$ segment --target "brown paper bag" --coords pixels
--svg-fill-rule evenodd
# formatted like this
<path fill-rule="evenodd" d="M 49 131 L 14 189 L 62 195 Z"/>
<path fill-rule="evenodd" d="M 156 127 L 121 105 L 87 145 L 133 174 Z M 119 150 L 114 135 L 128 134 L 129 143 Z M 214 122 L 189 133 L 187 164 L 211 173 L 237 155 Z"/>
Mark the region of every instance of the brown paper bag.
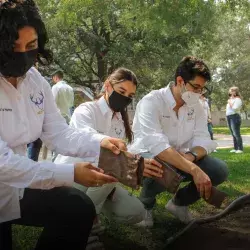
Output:
<path fill-rule="evenodd" d="M 116 178 L 123 184 L 134 189 L 138 189 L 141 184 L 143 175 L 144 167 L 144 158 L 138 155 L 134 155 L 128 152 L 123 151 L 118 155 L 115 154 L 111 151 L 107 149 L 103 148 L 102 147 L 100 151 L 99 162 L 98 167 L 104 170 L 104 173 L 112 176 Z"/>
<path fill-rule="evenodd" d="M 155 160 L 159 162 L 163 167 L 163 175 L 161 178 L 155 177 L 154 178 L 155 182 L 156 181 L 166 188 L 167 191 L 174 194 L 175 193 L 176 193 L 178 189 L 181 182 L 183 181 L 184 177 L 179 174 L 174 167 L 173 167 L 169 164 L 161 160 L 157 157 L 155 157 Z"/>

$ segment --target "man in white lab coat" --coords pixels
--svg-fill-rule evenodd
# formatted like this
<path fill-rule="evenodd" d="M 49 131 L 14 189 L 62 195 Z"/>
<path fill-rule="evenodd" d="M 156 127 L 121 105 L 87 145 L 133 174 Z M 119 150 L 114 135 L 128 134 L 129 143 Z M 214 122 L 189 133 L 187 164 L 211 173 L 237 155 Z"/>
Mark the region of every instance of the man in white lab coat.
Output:
<path fill-rule="evenodd" d="M 61 114 L 65 119 L 68 124 L 69 124 L 71 116 L 71 114 L 70 110 L 74 105 L 74 93 L 73 88 L 66 83 L 63 79 L 64 75 L 63 71 L 59 70 L 58 70 L 52 74 L 52 79 L 54 84 L 52 88 L 52 92 L 56 103 L 58 108 L 59 109 Z"/>
<path fill-rule="evenodd" d="M 167 210 L 181 220 L 182 222 L 187 223 L 192 220 L 192 216 L 188 210 L 188 206 L 194 203 L 202 197 L 206 199 L 210 197 L 212 186 L 216 186 L 226 180 L 228 173 L 226 164 L 222 161 L 208 156 L 216 147 L 217 144 L 210 138 L 207 128 L 207 118 L 199 101 L 200 95 L 206 92 L 206 84 L 211 78 L 209 70 L 204 62 L 194 57 L 185 57 L 180 63 L 176 71 L 175 78 L 175 82 L 162 89 L 153 91 L 147 95 L 138 103 L 133 124 L 134 142 L 131 149 L 141 152 L 146 156 L 154 157 L 156 156 L 162 160 L 172 165 L 184 176 L 186 181 L 191 181 L 186 186 L 178 190 L 173 199 L 168 202 L 166 206 Z M 145 226 L 153 226 L 152 210 L 156 200 L 156 195 L 164 191 L 165 188 L 152 179 L 145 178 L 140 198 L 147 210 L 145 220 L 139 224 Z"/>

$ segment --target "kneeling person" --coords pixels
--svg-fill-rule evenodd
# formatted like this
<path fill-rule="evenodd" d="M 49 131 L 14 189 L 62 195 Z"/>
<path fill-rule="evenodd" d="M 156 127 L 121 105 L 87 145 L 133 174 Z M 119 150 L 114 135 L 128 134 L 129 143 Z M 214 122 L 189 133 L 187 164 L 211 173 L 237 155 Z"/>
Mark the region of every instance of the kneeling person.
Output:
<path fill-rule="evenodd" d="M 124 68 L 119 68 L 111 74 L 105 82 L 104 86 L 105 90 L 103 94 L 98 100 L 81 104 L 74 112 L 71 121 L 70 126 L 80 129 L 87 126 L 93 133 L 111 136 L 122 139 L 127 139 L 130 144 L 134 136 L 133 135 L 129 124 L 128 115 L 126 109 L 131 102 L 135 94 L 137 86 L 137 79 L 133 72 Z M 88 188 L 78 185 L 76 187 L 85 192 L 92 200 L 96 208 L 97 215 L 102 212 L 108 217 L 113 219 L 119 222 L 133 224 L 140 222 L 144 219 L 145 210 L 143 205 L 137 197 L 130 195 L 128 191 L 122 187 L 118 182 L 100 187 Z M 153 160 L 145 159 L 145 165 L 144 176 L 154 176 L 161 177 L 162 175 L 161 165 Z M 68 157 L 60 155 L 57 158 L 55 162 L 60 163 L 70 163 L 84 160 L 97 165 L 99 157 L 99 148 L 96 148 L 96 158 L 84 158 L 84 159 Z"/>

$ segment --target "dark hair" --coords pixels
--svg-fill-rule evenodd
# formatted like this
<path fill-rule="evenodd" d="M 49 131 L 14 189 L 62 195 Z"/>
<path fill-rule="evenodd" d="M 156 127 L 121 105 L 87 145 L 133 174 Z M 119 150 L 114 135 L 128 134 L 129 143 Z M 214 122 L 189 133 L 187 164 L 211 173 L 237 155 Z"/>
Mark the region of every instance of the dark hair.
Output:
<path fill-rule="evenodd" d="M 56 76 L 60 79 L 63 79 L 64 75 L 64 72 L 62 70 L 59 70 L 55 71 L 52 75 L 52 77 Z"/>
<path fill-rule="evenodd" d="M 138 85 L 138 81 L 136 76 L 131 70 L 124 68 L 118 68 L 112 73 L 111 74 L 107 79 L 110 83 L 112 85 L 118 84 L 125 81 L 130 81 L 135 85 L 137 86 Z M 127 110 L 127 108 L 120 112 L 124 123 L 125 133 L 127 139 L 129 143 L 131 143 L 133 139 L 133 133 L 129 122 L 129 118 Z M 103 92 L 95 99 L 98 99 L 105 94 Z"/>
<path fill-rule="evenodd" d="M 45 49 L 45 46 L 48 41 L 47 31 L 46 30 L 45 25 L 40 16 L 38 8 L 33 0 L 8 0 L 5 2 L 0 4 L 0 69 L 5 63 L 8 59 L 8 55 L 13 51 L 13 49 L 15 42 L 18 38 L 18 31 L 24 27 L 27 26 L 33 27 L 36 31 L 38 36 L 38 54 L 37 59 L 40 64 L 45 65 L 51 63 L 53 59 L 52 52 L 49 50 Z"/>
<path fill-rule="evenodd" d="M 175 83 L 178 76 L 181 76 L 183 79 L 185 83 L 186 83 L 191 80 L 192 80 L 197 76 L 203 77 L 206 81 L 210 81 L 211 80 L 211 76 L 210 71 L 206 64 L 201 60 L 196 58 L 197 57 L 190 56 L 186 56 L 188 57 L 184 57 L 177 68 L 175 75 Z"/>

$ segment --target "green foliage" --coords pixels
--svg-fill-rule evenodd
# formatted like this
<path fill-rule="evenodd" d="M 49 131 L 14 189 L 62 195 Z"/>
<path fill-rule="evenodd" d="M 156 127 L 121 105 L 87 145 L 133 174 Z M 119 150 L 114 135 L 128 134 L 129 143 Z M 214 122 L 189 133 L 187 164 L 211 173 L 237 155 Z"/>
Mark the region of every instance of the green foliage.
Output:
<path fill-rule="evenodd" d="M 173 79 L 175 69 L 179 61 L 186 55 L 193 55 L 202 58 L 206 61 L 214 75 L 214 80 L 209 84 L 213 85 L 214 92 L 212 96 L 213 106 L 219 109 L 224 108 L 227 100 L 227 92 L 229 87 L 233 85 L 239 85 L 247 108 L 249 104 L 250 88 L 248 83 L 250 76 L 249 66 L 250 33 L 249 29 L 250 5 L 249 0 L 235 1 L 191 0 L 187 1 L 163 0 L 82 0 L 37 0 L 48 29 L 50 38 L 50 48 L 54 51 L 55 63 L 51 68 L 61 67 L 67 74 L 69 83 L 87 86 L 95 90 L 106 78 L 111 71 L 120 66 L 128 67 L 138 75 L 141 84 L 138 93 L 138 97 L 153 89 L 161 88 Z M 44 69 L 45 75 L 52 70 Z"/>

